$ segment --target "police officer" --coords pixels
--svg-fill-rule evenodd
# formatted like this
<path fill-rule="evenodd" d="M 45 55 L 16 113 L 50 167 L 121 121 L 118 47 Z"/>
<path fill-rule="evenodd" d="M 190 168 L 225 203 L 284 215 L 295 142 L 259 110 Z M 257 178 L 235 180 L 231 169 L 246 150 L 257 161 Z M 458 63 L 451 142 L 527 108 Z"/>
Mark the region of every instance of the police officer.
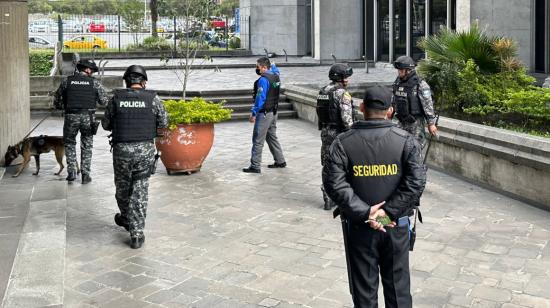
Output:
<path fill-rule="evenodd" d="M 364 100 L 360 107 L 365 117 L 365 121 L 356 121 L 350 130 L 337 136 L 330 149 L 329 156 L 323 170 L 323 184 L 328 195 L 338 206 L 338 210 L 345 222 L 344 235 L 350 287 L 355 307 L 377 307 L 377 297 L 379 285 L 379 272 L 382 277 L 386 307 L 412 307 L 412 300 L 410 292 L 409 254 L 409 218 L 424 189 L 426 180 L 426 171 L 421 159 L 421 148 L 414 137 L 387 120 L 391 102 L 391 93 L 389 89 L 379 86 L 366 89 Z M 384 225 L 377 220 L 388 217 L 391 222 Z"/>
<path fill-rule="evenodd" d="M 321 164 L 324 166 L 327 160 L 329 148 L 336 136 L 342 132 L 349 129 L 353 123 L 353 104 L 351 95 L 346 89 L 353 72 L 352 68 L 342 63 L 338 63 L 331 66 L 329 73 L 329 78 L 331 82 L 320 90 L 317 100 L 318 127 L 321 131 L 321 139 L 322 143 L 321 150 Z M 324 210 L 330 210 L 334 204 L 327 195 L 322 187 L 324 206 Z"/>
<path fill-rule="evenodd" d="M 395 109 L 395 116 L 398 120 L 399 127 L 407 131 L 415 136 L 423 148 L 426 144 L 426 135 L 424 127 L 428 124 L 428 130 L 431 135 L 436 135 L 437 133 L 433 101 L 430 86 L 416 74 L 415 63 L 413 59 L 407 56 L 399 56 L 394 63 L 394 67 L 398 70 L 398 76 L 393 85 L 393 105 Z"/>
<path fill-rule="evenodd" d="M 275 65 L 272 65 L 269 59 L 265 57 L 262 57 L 257 60 L 256 67 L 256 74 L 260 76 L 254 84 L 254 105 L 251 110 L 249 121 L 254 124 L 250 164 L 248 168 L 243 168 L 243 172 L 248 173 L 261 173 L 261 167 L 262 153 L 264 142 L 267 142 L 269 149 L 273 156 L 275 163 L 268 165 L 268 168 L 286 168 L 286 162 L 279 142 L 276 134 L 277 112 L 280 90 L 280 84 L 279 71 Z"/>
<path fill-rule="evenodd" d="M 80 131 L 82 185 L 91 182 L 90 174 L 92 154 L 94 129 L 91 127 L 96 125 L 94 115 L 97 103 L 103 106 L 107 105 L 108 99 L 105 89 L 100 82 L 92 77 L 92 74 L 98 71 L 98 68 L 94 61 L 88 60 L 80 60 L 77 64 L 77 73 L 64 79 L 55 94 L 54 103 L 56 109 L 63 109 L 65 114 L 63 131 L 68 175 L 66 180 L 70 182 L 75 180 L 77 173 L 78 165 L 76 155 L 76 136 Z"/>
<path fill-rule="evenodd" d="M 145 239 L 143 232 L 146 215 L 148 196 L 148 183 L 154 163 L 155 148 L 154 143 L 158 128 L 165 128 L 168 124 L 167 114 L 161 101 L 155 92 L 144 90 L 148 79 L 145 69 L 137 64 L 127 67 L 123 77 L 126 84 L 126 89 L 115 90 L 114 96 L 107 106 L 102 124 L 103 128 L 112 132 L 113 160 L 117 202 L 120 212 L 115 215 L 114 219 L 116 224 L 123 227 L 130 232 L 131 241 L 130 246 L 135 249 L 141 247 Z"/>

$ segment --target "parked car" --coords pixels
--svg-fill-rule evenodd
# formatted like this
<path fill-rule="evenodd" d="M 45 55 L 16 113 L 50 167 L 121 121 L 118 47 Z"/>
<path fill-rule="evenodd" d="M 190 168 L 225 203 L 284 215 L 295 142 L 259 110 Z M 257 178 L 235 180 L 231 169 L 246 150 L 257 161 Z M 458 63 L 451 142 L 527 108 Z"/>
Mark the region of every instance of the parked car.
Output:
<path fill-rule="evenodd" d="M 75 37 L 69 40 L 63 42 L 64 48 L 79 49 L 91 49 L 100 48 L 102 49 L 107 48 L 107 42 L 101 38 L 97 36 L 93 35 L 81 35 Z"/>
<path fill-rule="evenodd" d="M 95 20 L 91 22 L 89 26 L 89 32 L 93 33 L 102 32 L 106 32 L 106 26 L 104 21 L 99 21 Z"/>
<path fill-rule="evenodd" d="M 29 32 L 42 32 L 46 33 L 51 32 L 57 32 L 58 28 L 57 23 L 51 20 L 35 20 L 30 23 L 28 27 Z"/>
<path fill-rule="evenodd" d="M 35 36 L 30 36 L 28 42 L 29 40 L 29 48 L 35 48 L 46 49 L 55 48 L 54 44 L 48 40 L 44 38 Z"/>
<path fill-rule="evenodd" d="M 66 33 L 79 33 L 83 32 L 84 28 L 82 24 L 77 21 L 73 20 L 64 20 L 63 23 L 63 31 Z"/>
<path fill-rule="evenodd" d="M 226 23 L 225 22 L 225 21 L 220 19 L 216 19 L 211 21 L 211 27 L 214 29 L 221 29 L 225 28 Z"/>

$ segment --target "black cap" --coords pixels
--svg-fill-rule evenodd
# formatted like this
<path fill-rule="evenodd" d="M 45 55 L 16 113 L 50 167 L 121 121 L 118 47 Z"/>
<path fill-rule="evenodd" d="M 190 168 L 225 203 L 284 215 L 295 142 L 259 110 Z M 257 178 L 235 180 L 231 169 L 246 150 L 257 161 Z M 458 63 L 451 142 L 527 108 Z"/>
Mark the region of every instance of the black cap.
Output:
<path fill-rule="evenodd" d="M 96 64 L 93 60 L 85 59 L 87 60 L 82 60 L 78 61 L 77 65 L 76 65 L 78 70 L 81 71 L 85 69 L 85 68 L 89 68 L 94 72 L 98 72 L 98 68 Z"/>
<path fill-rule="evenodd" d="M 388 109 L 391 105 L 391 101 L 392 95 L 391 91 L 388 87 L 377 85 L 375 86 L 371 86 L 366 89 L 364 96 L 364 104 L 367 109 L 373 109 L 384 110 Z"/>

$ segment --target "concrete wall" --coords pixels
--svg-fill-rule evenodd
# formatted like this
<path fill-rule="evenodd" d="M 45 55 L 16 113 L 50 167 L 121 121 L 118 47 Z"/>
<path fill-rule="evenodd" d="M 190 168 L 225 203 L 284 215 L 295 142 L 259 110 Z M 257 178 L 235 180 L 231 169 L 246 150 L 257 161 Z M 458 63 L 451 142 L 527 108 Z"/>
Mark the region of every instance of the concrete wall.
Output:
<path fill-rule="evenodd" d="M 14 144 L 19 141 L 26 135 L 30 128 L 29 97 L 29 67 L 28 44 L 28 11 L 26 1 L 0 1 L 0 155 L 0 164 L 3 164 L 4 154 L 9 144 Z"/>
<path fill-rule="evenodd" d="M 304 38 L 305 24 L 304 20 L 305 12 L 305 0 L 281 0 L 277 1 L 265 0 L 244 0 L 240 2 L 241 16 L 250 18 L 250 30 L 247 25 L 242 25 L 241 42 L 243 48 L 249 48 L 255 56 L 265 54 L 264 47 L 270 52 L 274 52 L 280 55 L 284 54 L 282 49 L 285 49 L 289 55 L 304 55 L 306 52 L 306 42 Z M 249 38 L 251 46 L 248 46 Z"/>
<path fill-rule="evenodd" d="M 362 19 L 363 13 L 361 0 L 341 0 L 339 1 L 313 0 L 315 25 L 314 28 L 314 58 L 320 60 L 331 60 L 331 54 L 334 54 L 338 60 L 351 60 L 360 59 L 362 55 Z"/>
<path fill-rule="evenodd" d="M 550 210 L 550 144 L 550 140 L 458 120 L 441 117 L 439 123 L 440 137 L 438 141 L 433 141 L 428 158 L 428 164 L 444 171 L 467 179 L 487 187 Z M 295 86 L 285 86 L 284 93 L 292 103 L 300 118 L 316 123 L 317 119 L 315 109 L 317 90 Z M 360 102 L 356 99 L 355 104 Z"/>
<path fill-rule="evenodd" d="M 478 20 L 481 27 L 486 27 L 488 33 L 498 35 L 505 36 L 514 39 L 518 44 L 518 52 L 519 58 L 527 67 L 531 67 L 532 59 L 532 42 L 533 22 L 532 9 L 533 2 L 529 0 L 469 0 L 470 4 L 470 17 L 472 22 Z"/>

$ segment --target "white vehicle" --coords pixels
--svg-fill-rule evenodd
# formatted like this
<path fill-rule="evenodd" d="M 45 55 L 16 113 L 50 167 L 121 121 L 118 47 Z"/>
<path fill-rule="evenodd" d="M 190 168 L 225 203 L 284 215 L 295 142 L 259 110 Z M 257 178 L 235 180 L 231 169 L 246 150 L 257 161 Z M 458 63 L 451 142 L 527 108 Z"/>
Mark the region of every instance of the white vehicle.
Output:
<path fill-rule="evenodd" d="M 42 32 L 46 33 L 51 32 L 57 32 L 58 28 L 57 23 L 51 20 L 37 20 L 32 22 L 31 22 L 28 27 L 29 32 Z"/>
<path fill-rule="evenodd" d="M 35 36 L 30 36 L 28 42 L 29 40 L 29 48 L 33 48 L 46 49 L 54 48 L 54 44 L 46 39 L 41 37 Z"/>
<path fill-rule="evenodd" d="M 63 31 L 67 33 L 79 33 L 83 32 L 84 28 L 82 24 L 77 21 L 73 20 L 64 20 L 63 23 Z"/>

